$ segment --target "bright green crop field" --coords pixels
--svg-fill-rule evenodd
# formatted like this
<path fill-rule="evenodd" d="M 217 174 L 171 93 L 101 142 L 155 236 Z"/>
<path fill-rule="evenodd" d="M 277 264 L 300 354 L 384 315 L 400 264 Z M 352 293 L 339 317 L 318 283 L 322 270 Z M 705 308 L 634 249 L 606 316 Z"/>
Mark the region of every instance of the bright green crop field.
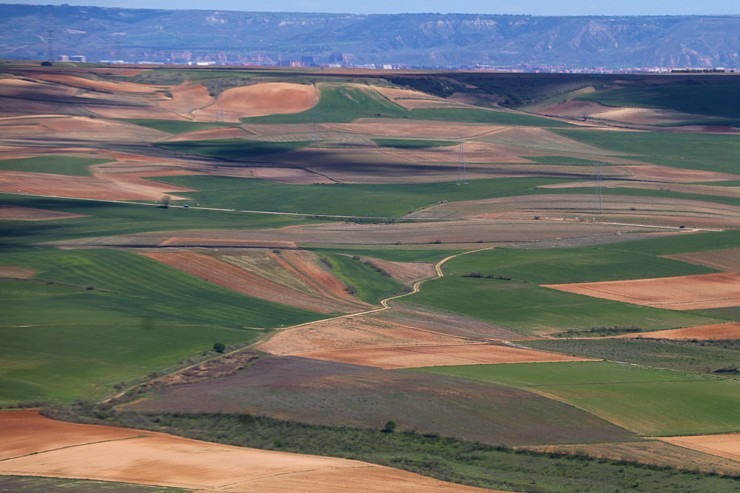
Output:
<path fill-rule="evenodd" d="M 719 433 L 737 431 L 740 426 L 740 382 L 674 371 L 653 369 L 613 363 L 595 362 L 557 363 L 518 364 L 441 367 L 419 370 L 522 388 L 561 400 L 642 435 L 658 436 Z"/>
<path fill-rule="evenodd" d="M 0 170 L 5 171 L 15 171 L 35 173 L 44 173 L 73 176 L 91 176 L 92 174 L 89 169 L 91 165 L 104 163 L 108 161 L 104 159 L 82 158 L 70 156 L 62 156 L 51 155 L 39 157 L 1 160 L 0 161 Z"/>
<path fill-rule="evenodd" d="M 38 400 L 68 401 L 77 398 L 99 398 L 108 394 L 114 384 L 139 378 L 211 348 L 216 341 L 228 344 L 252 342 L 266 329 L 319 319 L 317 314 L 240 295 L 139 255 L 113 250 L 41 250 L 3 255 L 2 264 L 30 268 L 36 271 L 34 278 L 27 280 L 3 280 L 0 284 L 0 309 L 4 315 L 0 331 L 0 402 Z"/>

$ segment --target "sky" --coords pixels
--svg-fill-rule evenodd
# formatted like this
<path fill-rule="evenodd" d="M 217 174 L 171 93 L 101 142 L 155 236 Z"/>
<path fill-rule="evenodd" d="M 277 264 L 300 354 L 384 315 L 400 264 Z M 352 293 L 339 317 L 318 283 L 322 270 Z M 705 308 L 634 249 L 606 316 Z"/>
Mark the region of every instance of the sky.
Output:
<path fill-rule="evenodd" d="M 231 10 L 252 11 L 356 13 L 360 14 L 434 12 L 441 13 L 516 14 L 543 15 L 705 15 L 713 14 L 740 15 L 740 1 L 736 0 L 525 0 L 379 0 L 366 1 L 328 0 L 115 0 L 60 1 L 47 0 L 12 0 L 4 3 L 8 4 L 71 5 L 92 5 L 106 7 L 178 9 Z"/>

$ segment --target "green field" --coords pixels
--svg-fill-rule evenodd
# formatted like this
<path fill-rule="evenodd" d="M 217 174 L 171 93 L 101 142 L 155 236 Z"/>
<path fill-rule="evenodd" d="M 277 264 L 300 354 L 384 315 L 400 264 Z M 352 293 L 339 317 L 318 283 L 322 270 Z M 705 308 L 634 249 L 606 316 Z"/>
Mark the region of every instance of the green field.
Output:
<path fill-rule="evenodd" d="M 708 251 L 713 250 L 736 248 L 740 247 L 740 230 L 729 230 L 721 232 L 713 232 L 639 240 L 621 243 L 612 248 L 631 253 L 640 253 L 656 255 L 667 255 L 683 253 Z"/>
<path fill-rule="evenodd" d="M 445 265 L 445 273 L 455 276 L 462 276 L 474 272 L 488 275 L 509 277 L 517 281 L 524 281 L 539 284 L 553 284 L 606 281 L 679 276 L 717 272 L 710 268 L 669 259 L 662 258 L 655 255 L 633 251 L 621 251 L 621 244 L 584 248 L 528 250 L 499 248 L 467 255 L 454 259 Z"/>
<path fill-rule="evenodd" d="M 452 277 L 446 277 L 425 284 L 421 292 L 407 300 L 412 303 L 461 314 L 483 320 L 523 334 L 545 333 L 550 334 L 567 330 L 584 330 L 596 327 L 625 326 L 635 326 L 644 331 L 648 331 L 718 323 L 723 320 L 689 313 L 665 310 L 605 300 L 543 288 L 525 281 Z"/>
<path fill-rule="evenodd" d="M 0 490 L 15 493 L 44 493 L 69 491 L 77 493 L 186 493 L 193 490 L 166 487 L 139 485 L 106 481 L 96 481 L 88 480 L 48 478 L 27 476 L 0 476 Z"/>
<path fill-rule="evenodd" d="M 4 314 L 0 340 L 0 403 L 24 400 L 71 400 L 77 398 L 100 398 L 111 392 L 112 385 L 141 377 L 211 348 L 216 341 L 227 344 L 252 342 L 262 333 L 259 329 L 294 324 L 320 318 L 317 314 L 240 295 L 138 255 L 112 250 L 37 250 L 26 253 L 10 253 L 3 255 L 2 264 L 34 269 L 37 275 L 31 280 L 4 280 L 0 282 L 0 308 Z"/>
<path fill-rule="evenodd" d="M 144 119 L 128 119 L 127 122 L 173 134 L 177 134 L 218 128 L 235 127 L 239 124 L 218 122 L 201 122 L 170 120 Z"/>
<path fill-rule="evenodd" d="M 197 189 L 202 191 L 187 194 L 204 207 L 219 207 L 249 210 L 356 216 L 395 217 L 402 216 L 419 208 L 443 201 L 454 201 L 525 195 L 539 192 L 538 185 L 557 183 L 561 180 L 514 178 L 471 180 L 467 186 L 460 186 L 453 182 L 413 184 L 356 184 L 300 185 L 286 184 L 254 179 L 207 176 L 178 176 L 157 179 L 163 182 Z"/>
<path fill-rule="evenodd" d="M 564 130 L 556 131 L 565 136 L 602 149 L 619 152 L 634 159 L 650 163 L 678 168 L 731 173 L 738 173 L 737 157 L 740 153 L 740 139 L 733 135 L 694 134 L 656 132 L 618 132 L 583 130 Z"/>
<path fill-rule="evenodd" d="M 296 114 L 243 118 L 241 122 L 258 123 L 348 123 L 361 118 L 384 118 L 424 120 L 502 125 L 553 127 L 566 127 L 571 125 L 566 123 L 521 113 L 479 108 L 456 108 L 408 110 L 385 98 L 372 88 L 346 84 L 324 83 L 319 84 L 320 98 L 319 103 L 312 109 Z"/>
<path fill-rule="evenodd" d="M 109 160 L 104 159 L 82 158 L 70 156 L 49 155 L 38 157 L 0 160 L 0 170 L 5 171 L 16 171 L 34 173 L 44 173 L 73 176 L 92 176 L 89 166 L 109 162 Z"/>
<path fill-rule="evenodd" d="M 709 116 L 718 117 L 718 124 L 737 124 L 740 110 L 740 97 L 736 79 L 731 76 L 718 75 L 692 79 L 680 80 L 670 83 L 643 85 L 636 85 L 632 87 L 621 87 L 599 91 L 589 94 L 580 95 L 577 99 L 594 101 L 607 106 L 653 108 L 671 110 L 703 116 Z"/>
<path fill-rule="evenodd" d="M 510 364 L 455 367 L 441 367 L 417 370 L 511 386 L 532 391 L 561 400 L 642 435 L 660 436 L 736 432 L 740 426 L 740 415 L 736 412 L 740 405 L 740 382 L 674 371 L 651 369 L 614 363 L 584 362 L 572 363 Z"/>
<path fill-rule="evenodd" d="M 307 146 L 311 142 L 267 142 L 237 139 L 219 139 L 215 140 L 189 141 L 168 142 L 156 144 L 158 147 L 179 153 L 192 154 L 228 161 L 244 161 L 252 158 L 270 154 L 294 151 Z"/>
<path fill-rule="evenodd" d="M 419 149 L 441 147 L 449 147 L 459 145 L 457 141 L 437 140 L 411 139 L 376 138 L 371 139 L 380 147 L 386 147 L 402 149 Z"/>
<path fill-rule="evenodd" d="M 385 298 L 398 293 L 403 289 L 403 285 L 386 274 L 378 271 L 366 263 L 361 261 L 359 257 L 332 253 L 328 251 L 317 251 L 325 266 L 330 266 L 330 271 L 347 285 L 351 293 L 362 301 L 374 304 Z"/>

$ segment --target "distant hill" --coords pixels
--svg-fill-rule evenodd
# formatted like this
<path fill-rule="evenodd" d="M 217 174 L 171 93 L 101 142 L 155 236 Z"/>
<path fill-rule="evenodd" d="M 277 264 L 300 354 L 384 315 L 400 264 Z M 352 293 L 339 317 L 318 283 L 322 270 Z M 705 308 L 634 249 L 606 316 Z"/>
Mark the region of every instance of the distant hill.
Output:
<path fill-rule="evenodd" d="M 16 59 L 46 59 L 49 53 L 49 32 L 53 54 L 84 55 L 89 61 L 113 60 L 187 63 L 195 62 L 284 64 L 294 60 L 305 64 L 384 65 L 451 68 L 484 66 L 488 67 L 617 68 L 640 67 L 691 68 L 734 67 L 740 66 L 740 16 L 543 17 L 510 15 L 433 14 L 363 15 L 240 12 L 195 10 L 155 10 L 62 6 L 36 6 L 4 4 L 0 6 L 0 57 Z"/>

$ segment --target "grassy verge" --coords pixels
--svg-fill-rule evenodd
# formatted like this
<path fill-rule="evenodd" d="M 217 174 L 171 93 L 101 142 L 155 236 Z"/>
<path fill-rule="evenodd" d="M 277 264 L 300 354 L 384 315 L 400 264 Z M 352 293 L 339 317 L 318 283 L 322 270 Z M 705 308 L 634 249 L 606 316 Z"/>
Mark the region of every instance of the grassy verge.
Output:
<path fill-rule="evenodd" d="M 105 481 L 48 478 L 28 476 L 0 476 L 0 491 L 19 493 L 42 493 L 68 491 L 79 493 L 185 493 L 193 490 L 184 489 L 154 486 L 138 485 Z"/>
<path fill-rule="evenodd" d="M 236 445 L 292 452 L 352 458 L 415 472 L 444 480 L 486 488 L 535 493 L 562 492 L 644 491 L 653 493 L 678 491 L 695 492 L 713 491 L 719 493 L 735 491 L 736 478 L 729 476 L 685 471 L 630 462 L 592 459 L 581 455 L 516 451 L 509 448 L 409 432 L 393 432 L 345 427 L 317 426 L 248 415 L 208 414 L 143 414 L 119 412 L 81 404 L 71 408 L 46 410 L 47 414 L 60 418 L 137 427 L 177 434 L 192 438 Z"/>
<path fill-rule="evenodd" d="M 104 159 L 83 158 L 68 156 L 58 156 L 52 155 L 39 157 L 16 159 L 0 160 L 0 170 L 5 171 L 13 171 L 37 173 L 44 173 L 73 176 L 93 176 L 89 169 L 91 165 L 104 163 L 109 161 Z"/>
<path fill-rule="evenodd" d="M 644 368 L 604 362 L 516 364 L 443 367 L 419 370 L 499 384 L 509 385 L 552 396 L 642 435 L 656 436 L 722 433 L 737 431 L 740 421 L 736 411 L 740 403 L 740 385 L 737 381 L 673 371 Z"/>

